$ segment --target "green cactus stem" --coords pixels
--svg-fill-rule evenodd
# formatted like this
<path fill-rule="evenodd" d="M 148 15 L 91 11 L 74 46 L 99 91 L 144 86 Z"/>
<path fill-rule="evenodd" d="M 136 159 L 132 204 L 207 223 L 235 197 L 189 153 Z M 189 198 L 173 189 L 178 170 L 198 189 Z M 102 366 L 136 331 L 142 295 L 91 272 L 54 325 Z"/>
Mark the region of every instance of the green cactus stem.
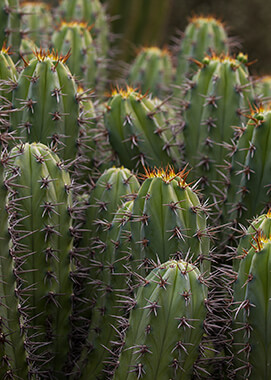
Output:
<path fill-rule="evenodd" d="M 121 164 L 130 169 L 141 168 L 145 166 L 165 166 L 169 164 L 178 164 L 180 158 L 175 150 L 175 140 L 170 127 L 167 123 L 163 114 L 159 106 L 154 103 L 147 95 L 143 95 L 128 86 L 126 90 L 114 90 L 107 104 L 107 111 L 104 118 L 105 122 L 105 126 L 109 134 L 109 141 L 119 157 Z"/>
<path fill-rule="evenodd" d="M 68 68 L 65 64 L 70 55 L 62 56 L 54 52 L 46 52 L 41 49 L 35 52 L 36 57 L 26 64 L 18 79 L 17 85 L 13 90 L 13 108 L 18 111 L 12 113 L 11 122 L 11 129 L 18 140 L 25 142 L 40 142 L 57 151 L 60 157 L 65 160 L 73 160 L 77 152 L 77 140 L 79 132 L 78 118 L 79 116 L 79 99 L 77 93 L 77 87 L 73 78 Z"/>
<path fill-rule="evenodd" d="M 157 47 L 147 47 L 140 50 L 135 60 L 132 64 L 129 70 L 128 81 L 134 88 L 137 88 L 144 93 L 149 92 L 154 96 L 158 97 L 162 97 L 170 93 L 169 87 L 171 83 L 172 74 L 173 70 L 170 52 L 166 49 L 161 50 Z"/>
<path fill-rule="evenodd" d="M 206 315 L 205 303 L 207 295 L 207 289 L 201 282 L 201 275 L 197 268 L 187 262 L 173 260 L 160 265 L 151 272 L 146 279 L 142 279 L 142 283 L 137 292 L 133 308 L 130 315 L 127 331 L 124 335 L 122 351 L 118 360 L 118 365 L 113 380 L 125 379 L 129 380 L 142 378 L 159 380 L 176 379 L 188 380 L 192 378 L 193 368 L 199 354 L 199 348 L 204 332 L 203 326 Z"/>
<path fill-rule="evenodd" d="M 270 317 L 269 313 L 271 296 L 270 289 L 271 255 L 271 245 L 270 236 L 262 235 L 254 238 L 254 242 L 249 248 L 244 250 L 240 260 L 238 274 L 233 286 L 233 312 L 232 316 L 233 340 L 232 344 L 233 360 L 233 376 L 237 379 L 263 380 L 267 379 L 271 376 L 270 363 L 270 341 L 271 337 L 270 326 Z"/>
<path fill-rule="evenodd" d="M 11 239 L 11 250 L 15 263 L 15 271 L 17 279 L 17 291 L 20 302 L 20 312 L 27 341 L 26 347 L 30 366 L 30 374 L 35 377 L 55 377 L 59 379 L 65 379 L 64 367 L 69 350 L 70 318 L 72 307 L 72 287 L 70 257 L 70 253 L 72 249 L 72 220 L 70 214 L 70 210 L 72 206 L 70 175 L 63 169 L 60 159 L 44 145 L 32 143 L 19 146 L 11 150 L 11 166 L 7 169 L 6 176 L 9 190 L 8 205 Z"/>

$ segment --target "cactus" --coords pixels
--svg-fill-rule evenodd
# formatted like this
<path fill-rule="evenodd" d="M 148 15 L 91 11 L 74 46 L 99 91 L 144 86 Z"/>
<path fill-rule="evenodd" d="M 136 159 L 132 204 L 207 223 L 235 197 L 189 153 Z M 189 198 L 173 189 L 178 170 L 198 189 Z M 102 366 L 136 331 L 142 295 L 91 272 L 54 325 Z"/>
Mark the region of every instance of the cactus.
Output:
<path fill-rule="evenodd" d="M 258 104 L 261 103 L 270 103 L 271 99 L 271 76 L 266 75 L 255 80 L 255 89 L 256 101 Z"/>
<path fill-rule="evenodd" d="M 21 4 L 22 24 L 21 28 L 23 32 L 24 37 L 26 36 L 35 43 L 38 47 L 44 47 L 48 46 L 49 38 L 49 32 L 53 25 L 52 18 L 50 11 L 50 7 L 48 4 L 41 2 L 36 2 L 26 1 Z"/>
<path fill-rule="evenodd" d="M 239 129 L 240 135 L 238 142 L 233 147 L 233 152 L 230 170 L 230 181 L 228 189 L 226 204 L 227 219 L 231 221 L 234 220 L 239 223 L 246 224 L 246 220 L 250 219 L 260 214 L 269 210 L 271 204 L 269 175 L 271 168 L 271 155 L 269 154 L 271 119 L 271 111 L 258 108 L 252 114 L 246 127 Z"/>
<path fill-rule="evenodd" d="M 129 170 L 122 167 L 123 168 L 112 168 L 105 171 L 100 177 L 88 197 L 87 207 L 81 228 L 81 237 L 76 248 L 77 259 L 78 295 L 78 302 L 76 308 L 80 313 L 82 309 L 84 318 L 82 321 L 83 328 L 88 325 L 96 295 L 96 288 L 95 284 L 99 284 L 99 274 L 105 263 L 103 260 L 104 254 L 107 244 L 107 232 L 111 227 L 114 215 L 122 204 L 124 202 L 138 190 L 139 186 L 137 179 Z"/>
<path fill-rule="evenodd" d="M 164 95 L 169 92 L 169 86 L 171 82 L 173 68 L 169 51 L 165 49 L 162 50 L 157 47 L 150 47 L 141 49 L 133 63 L 130 68 L 128 77 L 128 81 L 132 86 L 137 88 L 144 93 L 149 92 L 154 96 L 160 97 Z"/>
<path fill-rule="evenodd" d="M 10 113 L 12 113 L 12 102 L 11 104 L 12 96 L 12 90 L 16 84 L 17 77 L 17 73 L 16 68 L 10 56 L 10 49 L 5 47 L 5 44 L 0 51 L 0 108 L 1 112 L 0 123 L 1 124 L 0 129 L 1 133 L 7 132 L 10 126 Z M 1 146 L 4 142 L 4 139 L 1 140 Z"/>
<path fill-rule="evenodd" d="M 271 245 L 270 236 L 261 235 L 254 238 L 252 246 L 243 252 L 239 267 L 237 278 L 233 286 L 233 340 L 232 344 L 233 358 L 233 372 L 234 378 L 239 379 L 249 378 L 250 379 L 268 379 L 271 375 L 270 366 L 269 343 L 271 338 L 270 333 L 270 326 L 269 305 L 271 296 L 270 291 L 271 251 Z"/>
<path fill-rule="evenodd" d="M 95 304 L 93 308 L 86 347 L 83 352 L 78 366 L 82 372 L 81 379 L 88 379 L 90 373 L 94 377 L 100 376 L 108 367 L 106 360 L 108 356 L 108 350 L 115 350 L 114 344 L 115 330 L 118 325 L 117 321 L 118 317 L 126 316 L 127 312 L 126 304 L 123 308 L 121 303 L 128 298 L 131 291 L 129 281 L 129 274 L 126 267 L 129 263 L 129 222 L 131 215 L 131 211 L 132 201 L 128 201 L 117 211 L 112 221 L 111 226 L 104 241 L 100 241 L 100 245 L 104 245 L 102 254 L 99 254 L 99 249 L 97 250 L 99 263 L 94 277 L 93 284 L 96 294 Z"/>
<path fill-rule="evenodd" d="M 271 212 L 269 211 L 265 214 L 263 214 L 258 217 L 254 218 L 250 223 L 248 228 L 243 227 L 243 232 L 239 241 L 238 247 L 233 249 L 233 270 L 238 271 L 240 260 L 244 255 L 246 251 L 248 251 L 255 242 L 255 238 L 259 238 L 262 236 L 271 236 Z"/>
<path fill-rule="evenodd" d="M 199 348 L 204 332 L 203 326 L 206 315 L 205 303 L 207 295 L 207 289 L 201 282 L 201 275 L 197 268 L 187 262 L 181 261 L 169 261 L 155 268 L 142 283 L 137 292 L 133 308 L 127 326 L 129 326 L 125 335 L 121 354 L 118 360 L 118 367 L 113 378 L 114 380 L 143 378 L 148 379 L 191 379 L 195 362 L 199 354 Z"/>
<path fill-rule="evenodd" d="M 20 49 L 19 48 L 20 53 L 21 58 L 22 56 L 22 60 L 21 63 L 23 68 L 25 64 L 25 62 L 29 62 L 32 58 L 35 58 L 35 51 L 39 50 L 38 49 L 38 48 L 34 42 L 30 39 L 26 37 L 21 40 Z"/>
<path fill-rule="evenodd" d="M 14 133 L 16 137 L 24 142 L 40 142 L 44 144 L 49 145 L 52 149 L 57 150 L 59 155 L 65 160 L 74 160 L 77 150 L 77 141 L 79 130 L 78 120 L 79 114 L 79 99 L 77 93 L 77 87 L 71 74 L 65 63 L 69 56 L 60 56 L 54 52 L 46 52 L 41 49 L 35 52 L 36 57 L 26 64 L 18 79 L 17 85 L 13 91 L 13 107 L 18 111 L 12 113 L 11 122 L 11 129 Z"/>
<path fill-rule="evenodd" d="M 0 93 L 1 97 L 4 97 L 10 101 L 12 96 L 10 87 L 11 88 L 13 83 L 16 80 L 17 74 L 16 68 L 10 56 L 10 48 L 6 48 L 5 44 L 1 49 L 0 54 L 0 87 L 1 91 Z"/>
<path fill-rule="evenodd" d="M 8 200 L 8 205 L 11 239 L 11 250 L 14 261 L 17 284 L 17 292 L 20 302 L 20 312 L 23 324 L 22 328 L 26 336 L 26 348 L 30 366 L 29 375 L 38 376 L 64 378 L 64 367 L 69 349 L 70 317 L 72 308 L 72 282 L 70 278 L 70 252 L 72 248 L 72 237 L 70 232 L 72 225 L 72 221 L 69 211 L 72 205 L 71 194 L 71 185 L 68 173 L 62 168 L 60 159 L 44 145 L 32 143 L 23 145 L 11 151 L 10 165 L 6 172 L 9 193 Z"/>
<path fill-rule="evenodd" d="M 155 261 L 164 262 L 172 258 L 178 258 L 187 259 L 186 255 L 201 268 L 202 272 L 210 272 L 210 259 L 209 255 L 210 251 L 209 230 L 207 225 L 205 212 L 207 212 L 206 205 L 202 205 L 195 191 L 186 182 L 187 174 L 184 170 L 175 174 L 171 167 L 165 170 L 161 169 L 156 169 L 152 171 L 146 170 L 146 178 L 141 186 L 133 203 L 132 211 L 131 230 L 131 244 L 133 255 L 132 259 L 134 263 L 133 268 L 141 268 L 141 274 L 145 274 L 141 267 L 148 266 L 152 266 Z"/>
<path fill-rule="evenodd" d="M 4 150 L 1 155 L 0 172 L 0 213 L 1 217 L 0 228 L 0 313 L 0 379 L 14 378 L 27 379 L 28 370 L 27 365 L 27 361 L 25 349 L 25 337 L 21 328 L 19 309 L 19 302 L 17 294 L 16 278 L 14 268 L 14 263 L 12 257 L 12 251 L 9 251 L 9 245 L 10 239 L 8 221 L 8 214 L 6 208 L 6 203 L 7 193 L 6 184 L 4 180 L 4 167 L 10 165 L 7 154 Z"/>
<path fill-rule="evenodd" d="M 54 49 L 64 55 L 71 51 L 72 53 L 70 58 L 67 63 L 68 67 L 79 83 L 83 82 L 85 87 L 90 87 L 94 89 L 97 87 L 99 78 L 99 68 L 100 70 L 96 49 L 93 43 L 91 35 L 86 23 L 71 22 L 67 23 L 62 21 L 60 28 L 53 33 L 52 40 Z"/>
<path fill-rule="evenodd" d="M 19 57 L 18 53 L 21 39 L 20 29 L 21 25 L 21 17 L 19 4 L 19 0 L 1 0 L 0 3 L 0 46 L 2 46 L 4 42 L 9 46 L 12 46 L 13 56 L 13 60 L 17 61 Z"/>
<path fill-rule="evenodd" d="M 201 62 L 205 55 L 216 53 L 217 55 L 229 53 L 229 40 L 223 23 L 219 20 L 213 17 L 209 17 L 195 16 L 188 21 L 190 21 L 185 30 L 184 34 L 177 47 L 177 63 L 175 83 L 177 86 L 181 86 L 186 78 L 190 78 L 198 68 L 195 61 L 199 61 Z M 177 87 L 176 92 L 176 96 L 179 91 Z"/>
<path fill-rule="evenodd" d="M 205 57 L 200 66 L 200 70 L 187 85 L 186 94 L 181 102 L 183 122 L 184 127 L 183 132 L 185 148 L 184 157 L 194 169 L 194 179 L 201 178 L 201 184 L 205 191 L 205 198 L 215 194 L 218 200 L 225 200 L 225 194 L 228 184 L 228 150 L 231 146 L 232 139 L 234 139 L 234 131 L 233 126 L 238 126 L 244 119 L 242 113 L 249 104 L 253 96 L 247 70 L 245 66 L 247 58 L 240 52 L 236 59 L 226 56 L 217 56 Z"/>
<path fill-rule="evenodd" d="M 139 183 L 135 176 L 127 169 L 122 167 L 120 168 L 112 168 L 105 171 L 99 178 L 90 194 L 88 202 L 90 206 L 87 210 L 86 215 L 86 222 L 84 227 L 87 231 L 84 235 L 84 242 L 81 242 L 81 246 L 87 248 L 89 252 L 93 252 L 91 246 L 95 246 L 95 242 L 105 241 L 105 237 L 107 236 L 107 228 L 109 228 L 115 213 L 117 210 L 129 195 L 136 193 L 139 188 Z"/>
<path fill-rule="evenodd" d="M 103 121 L 102 112 L 99 108 L 99 104 L 92 101 L 92 96 L 83 91 L 83 90 L 80 86 L 78 89 L 79 94 L 86 94 L 82 95 L 80 104 L 81 110 L 79 118 L 80 122 L 80 126 L 78 144 L 78 155 L 79 159 L 76 164 L 76 172 L 77 176 L 76 181 L 82 184 L 86 183 L 90 184 L 92 180 L 97 180 L 103 171 L 117 165 L 118 167 L 119 163 L 113 152 L 110 144 L 108 140 L 108 134 L 104 126 Z"/>
<path fill-rule="evenodd" d="M 153 166 L 160 166 L 174 163 L 180 159 L 175 150 L 175 144 L 174 137 L 161 111 L 160 106 L 155 104 L 150 98 L 135 91 L 133 88 L 127 87 L 127 90 L 114 90 L 107 104 L 107 111 L 105 114 L 105 126 L 109 133 L 109 140 L 113 148 L 118 155 L 121 164 L 130 169 L 141 168 L 146 165 Z"/>
<path fill-rule="evenodd" d="M 90 27 L 92 24 L 92 30 L 94 37 L 94 42 L 95 40 L 99 58 L 103 59 L 108 56 L 109 42 L 109 23 L 104 8 L 101 4 L 99 0 L 92 0 L 91 2 L 87 0 L 63 0 L 60 4 L 59 9 L 60 19 L 69 22 L 77 21 L 78 22 L 86 22 Z"/>

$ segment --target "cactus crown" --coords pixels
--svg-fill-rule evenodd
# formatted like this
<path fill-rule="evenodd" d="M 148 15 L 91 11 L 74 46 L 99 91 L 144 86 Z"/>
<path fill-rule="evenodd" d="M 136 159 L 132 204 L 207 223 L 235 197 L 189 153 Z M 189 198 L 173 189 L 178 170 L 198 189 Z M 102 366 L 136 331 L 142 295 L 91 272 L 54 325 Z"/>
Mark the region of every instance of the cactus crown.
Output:
<path fill-rule="evenodd" d="M 10 46 L 8 47 L 6 47 L 6 44 L 5 41 L 1 49 L 1 53 L 2 53 L 6 54 L 11 55 Z"/>
<path fill-rule="evenodd" d="M 21 5 L 22 9 L 24 7 L 28 7 L 28 6 L 32 7 L 33 6 L 37 7 L 38 6 L 48 10 L 50 10 L 51 7 L 50 4 L 45 3 L 40 1 L 41 2 L 37 1 L 24 1 L 26 2 L 22 2 Z"/>
<path fill-rule="evenodd" d="M 77 27 L 85 29 L 90 30 L 93 28 L 93 25 L 88 26 L 87 22 L 80 21 L 67 21 L 63 20 L 65 21 L 61 21 L 61 23 L 58 29 L 59 30 L 63 27 L 69 27 L 67 28 Z"/>
<path fill-rule="evenodd" d="M 114 88 L 110 96 L 112 96 L 112 97 L 117 95 L 121 95 L 122 97 L 122 98 L 126 99 L 132 94 L 137 92 L 137 89 L 129 86 L 127 86 L 126 89 L 121 88 L 117 87 L 115 90 Z M 140 100 L 142 96 L 141 94 L 137 94 L 140 96 L 138 100 Z"/>
<path fill-rule="evenodd" d="M 166 48 L 160 49 L 159 47 L 155 46 L 152 46 L 148 47 L 142 47 L 138 52 L 138 53 L 145 52 L 150 52 L 154 54 L 156 54 L 160 56 L 169 55 L 171 54 L 169 50 Z"/>
<path fill-rule="evenodd" d="M 240 53 L 236 56 L 238 57 L 231 56 L 228 54 L 223 53 L 219 55 L 218 55 L 214 52 L 213 51 L 211 55 L 206 55 L 203 60 L 202 62 L 203 64 L 207 64 L 211 61 L 217 61 L 222 63 L 227 62 L 231 63 L 233 68 L 238 68 L 238 62 L 240 62 L 246 64 L 248 60 L 248 56 L 247 55 L 243 53 Z"/>
<path fill-rule="evenodd" d="M 40 48 L 40 49 L 35 51 L 34 54 L 37 59 L 41 62 L 45 61 L 47 59 L 51 59 L 52 61 L 61 62 L 64 64 L 66 63 L 66 62 L 69 58 L 71 54 L 70 51 L 65 55 L 62 55 L 53 49 L 52 49 L 51 53 L 49 49 L 47 50 Z"/>
<path fill-rule="evenodd" d="M 207 16 L 201 15 L 195 15 L 188 19 L 189 23 L 199 23 L 206 22 L 216 24 L 220 26 L 225 27 L 225 24 L 222 20 L 211 15 Z"/>
<path fill-rule="evenodd" d="M 183 170 L 176 173 L 175 172 L 174 168 L 172 166 L 168 165 L 165 169 L 161 168 L 152 168 L 154 169 L 145 168 L 145 174 L 141 175 L 143 179 L 150 178 L 160 178 L 166 183 L 170 183 L 172 180 L 177 179 L 179 186 L 183 188 L 185 188 L 190 185 L 186 183 L 187 175 L 188 177 L 189 172 L 185 172 L 186 168 L 183 169 Z"/>

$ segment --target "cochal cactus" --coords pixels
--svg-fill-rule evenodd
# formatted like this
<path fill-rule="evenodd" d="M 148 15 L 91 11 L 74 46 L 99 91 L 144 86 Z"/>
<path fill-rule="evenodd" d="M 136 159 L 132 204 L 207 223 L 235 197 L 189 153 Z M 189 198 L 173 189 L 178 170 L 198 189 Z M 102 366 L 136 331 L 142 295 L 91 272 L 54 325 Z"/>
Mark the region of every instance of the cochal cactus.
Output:
<path fill-rule="evenodd" d="M 176 47 L 177 51 L 177 57 L 178 61 L 176 71 L 175 85 L 177 85 L 176 96 L 179 92 L 178 86 L 180 88 L 186 78 L 190 78 L 198 69 L 195 61 L 199 61 L 201 62 L 205 55 L 210 55 L 215 52 L 217 55 L 229 53 L 229 39 L 223 23 L 219 20 L 213 17 L 194 16 L 190 21 L 184 32 L 183 36 Z"/>
<path fill-rule="evenodd" d="M 146 170 L 145 180 L 141 186 L 133 203 L 131 210 L 132 214 L 131 225 L 131 241 L 133 269 L 145 275 L 145 268 L 152 267 L 155 262 L 164 262 L 172 258 L 190 259 L 204 272 L 209 272 L 210 268 L 210 241 L 209 230 L 207 224 L 207 207 L 200 202 L 195 190 L 186 183 L 187 175 L 184 170 L 176 174 L 172 168 L 168 167 L 166 170 L 160 169 Z"/>
<path fill-rule="evenodd" d="M 164 166 L 175 163 L 178 166 L 179 155 L 176 151 L 174 135 L 164 116 L 160 106 L 156 105 L 154 101 L 146 95 L 137 92 L 130 86 L 125 90 L 120 89 L 114 90 L 107 104 L 107 110 L 104 117 L 105 122 L 105 126 L 109 134 L 109 141 L 119 157 L 121 164 L 130 169 L 141 168 L 145 166 Z"/>
<path fill-rule="evenodd" d="M 44 46 L 42 47 L 48 46 L 49 39 L 49 35 L 53 24 L 49 5 L 45 3 L 41 2 L 35 2 L 27 1 L 21 3 L 21 19 L 22 23 L 21 27 L 23 35 L 28 38 L 35 43 L 39 47 Z"/>
<path fill-rule="evenodd" d="M 258 108 L 248 117 L 250 119 L 245 127 L 239 128 L 239 140 L 232 148 L 233 154 L 230 169 L 230 178 L 227 195 L 226 206 L 228 214 L 227 219 L 231 221 L 235 220 L 239 223 L 246 224 L 246 221 L 251 219 L 264 212 L 268 211 L 271 205 L 270 186 L 271 157 L 270 148 L 271 111 Z"/>
<path fill-rule="evenodd" d="M 126 302 L 132 294 L 132 288 L 130 278 L 129 268 L 131 251 L 129 244 L 131 209 L 132 201 L 127 201 L 116 213 L 109 228 L 104 241 L 100 241 L 100 246 L 103 246 L 103 252 L 97 255 L 96 268 L 96 275 L 92 281 L 92 285 L 96 291 L 95 303 L 93 307 L 86 348 L 83 351 L 78 367 L 81 373 L 82 379 L 88 379 L 90 373 L 94 377 L 100 376 L 106 371 L 110 370 L 110 366 L 107 359 L 110 351 L 114 351 L 118 352 L 120 348 L 119 343 L 114 341 L 119 318 L 125 317 L 129 311 Z"/>
<path fill-rule="evenodd" d="M 10 124 L 9 122 L 10 118 L 9 113 L 12 112 L 12 102 L 11 104 L 12 96 L 12 90 L 16 83 L 17 77 L 17 73 L 16 68 L 10 56 L 10 49 L 5 47 L 5 44 L 0 51 L 0 107 L 3 114 L 1 118 L 1 123 L 0 121 L 1 127 L 0 126 L 1 132 L 8 131 Z"/>
<path fill-rule="evenodd" d="M 114 166 L 119 166 L 119 162 L 108 140 L 108 134 L 104 126 L 102 112 L 92 93 L 85 91 L 80 87 L 78 87 L 78 93 L 81 94 L 79 124 L 80 124 L 78 144 L 78 155 L 79 159 L 76 164 L 76 180 L 81 184 L 87 183 L 90 184 L 91 180 L 97 180 L 103 171 Z"/>
<path fill-rule="evenodd" d="M 271 262 L 271 245 L 270 236 L 261 235 L 255 236 L 252 244 L 248 248 L 244 250 L 240 260 L 237 278 L 233 286 L 233 339 L 232 343 L 233 359 L 233 374 L 235 379 L 267 379 L 271 376 L 270 367 L 270 324 L 269 307 L 271 296 L 269 282 L 270 284 Z"/>
<path fill-rule="evenodd" d="M 255 91 L 256 103 L 261 104 L 270 103 L 271 99 L 271 76 L 265 75 L 267 76 L 265 76 L 258 78 L 255 79 Z"/>
<path fill-rule="evenodd" d="M 19 57 L 19 49 L 21 38 L 21 11 L 19 5 L 19 0 L 1 0 L 0 3 L 0 46 L 2 46 L 4 42 L 9 46 L 12 46 L 13 55 L 12 57 L 15 62 Z"/>
<path fill-rule="evenodd" d="M 205 190 L 205 198 L 216 193 L 217 199 L 224 200 L 226 191 L 228 184 L 227 171 L 229 164 L 229 152 L 227 148 L 231 147 L 232 140 L 235 136 L 233 126 L 237 126 L 244 121 L 243 112 L 248 108 L 253 96 L 248 72 L 246 67 L 247 57 L 240 53 L 236 59 L 224 55 L 220 56 L 213 55 L 209 57 L 207 55 L 199 65 L 200 69 L 191 81 L 187 82 L 184 98 L 181 101 L 183 124 L 183 131 L 185 150 L 185 159 L 193 168 L 194 179 L 201 178 L 201 183 Z"/>
<path fill-rule="evenodd" d="M 83 83 L 85 87 L 90 87 L 95 90 L 99 77 L 98 72 L 98 61 L 97 52 L 94 44 L 88 27 L 86 23 L 72 22 L 62 22 L 58 30 L 53 33 L 52 40 L 54 49 L 63 55 L 67 55 L 70 50 L 72 52 L 71 56 L 67 63 L 68 66 L 72 74 L 79 83 Z"/>
<path fill-rule="evenodd" d="M 83 314 L 85 318 L 85 325 L 88 326 L 93 306 L 95 302 L 96 287 L 101 283 L 100 275 L 103 276 L 103 269 L 106 264 L 105 257 L 109 257 L 104 252 L 107 247 L 107 238 L 108 232 L 111 228 L 114 215 L 122 204 L 131 196 L 138 191 L 139 184 L 136 178 L 128 169 L 122 168 L 112 168 L 105 171 L 100 177 L 88 197 L 87 204 L 87 208 L 84 217 L 84 222 L 81 227 L 81 237 L 76 248 L 79 283 L 82 285 L 79 288 L 80 298 L 83 299 L 83 304 L 79 301 L 77 309 L 84 308 Z"/>
<path fill-rule="evenodd" d="M 163 96 L 170 92 L 169 85 L 170 87 L 171 82 L 173 67 L 172 68 L 171 56 L 169 51 L 165 49 L 162 50 L 157 47 L 147 47 L 141 49 L 132 65 L 129 70 L 128 81 L 133 87 L 137 88 L 144 93 L 149 92 L 154 96 L 159 97 Z"/>
<path fill-rule="evenodd" d="M 69 342 L 71 329 L 70 318 L 72 310 L 72 288 L 70 254 L 73 245 L 71 232 L 72 228 L 72 219 L 70 213 L 72 207 L 71 190 L 71 183 L 68 173 L 63 169 L 60 159 L 43 144 L 25 144 L 12 150 L 6 173 L 6 183 L 9 190 L 7 208 L 9 216 L 9 230 L 11 237 L 10 251 L 14 262 L 14 272 L 16 280 L 16 293 L 19 300 L 20 324 L 21 332 L 25 334 L 25 345 L 29 366 L 29 375 L 35 378 L 54 377 L 61 379 L 65 377 L 65 366 L 70 346 Z"/>
<path fill-rule="evenodd" d="M 27 358 L 25 350 L 25 337 L 21 330 L 19 308 L 20 302 L 18 298 L 18 288 L 14 274 L 14 262 L 9 248 L 10 240 L 8 220 L 8 214 L 6 206 L 7 191 L 4 179 L 4 169 L 8 164 L 8 157 L 7 152 L 3 151 L 1 155 L 0 174 L 0 178 L 1 184 L 0 189 L 0 245 L 1 249 L 0 260 L 0 375 L 1 379 L 11 379 L 18 378 L 27 379 L 28 371 Z"/>
<path fill-rule="evenodd" d="M 170 379 L 191 379 L 193 372 L 193 367 L 199 355 L 199 349 L 204 331 L 204 320 L 206 316 L 205 302 L 207 295 L 207 288 L 201 282 L 201 275 L 196 267 L 186 262 L 173 260 L 160 265 L 149 274 L 139 287 L 123 339 L 123 345 L 113 380 L 132 379 L 138 378 L 163 380 Z"/>
<path fill-rule="evenodd" d="M 238 271 L 240 260 L 242 258 L 255 242 L 255 238 L 259 238 L 262 236 L 271 236 L 271 212 L 269 211 L 266 213 L 254 218 L 250 223 L 248 227 L 242 225 L 242 230 L 239 232 L 242 232 L 239 242 L 238 247 L 232 247 L 233 269 L 236 271 Z"/>
<path fill-rule="evenodd" d="M 41 50 L 35 52 L 35 58 L 29 62 L 25 62 L 25 67 L 18 78 L 17 85 L 13 88 L 12 107 L 18 111 L 12 113 L 11 122 L 11 129 L 18 140 L 25 142 L 40 142 L 51 147 L 52 149 L 57 150 L 60 157 L 66 160 L 73 160 L 77 152 L 77 142 L 79 131 L 78 116 L 79 118 L 79 98 L 77 92 L 77 87 L 71 73 L 65 63 L 70 55 L 62 56 L 54 52 Z"/>
<path fill-rule="evenodd" d="M 69 22 L 77 21 L 78 22 L 86 22 L 90 27 L 92 24 L 92 30 L 99 57 L 103 59 L 108 56 L 109 42 L 109 25 L 108 18 L 105 12 L 104 6 L 100 2 L 99 0 L 92 0 L 91 2 L 87 0 L 62 0 L 58 9 L 60 19 Z"/>

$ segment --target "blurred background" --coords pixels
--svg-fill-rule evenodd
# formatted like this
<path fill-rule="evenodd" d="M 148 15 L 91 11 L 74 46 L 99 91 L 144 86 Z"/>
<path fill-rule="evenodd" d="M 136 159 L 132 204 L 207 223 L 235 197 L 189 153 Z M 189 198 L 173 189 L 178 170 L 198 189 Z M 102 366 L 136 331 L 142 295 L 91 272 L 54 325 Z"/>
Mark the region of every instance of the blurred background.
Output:
<path fill-rule="evenodd" d="M 126 40 L 119 44 L 122 48 L 125 47 L 126 52 L 122 53 L 122 57 L 126 60 L 135 55 L 135 48 L 142 44 L 147 45 L 157 44 L 160 46 L 167 44 L 172 44 L 172 37 L 176 34 L 176 30 L 184 31 L 188 21 L 188 18 L 194 15 L 212 15 L 217 17 L 226 23 L 229 36 L 234 37 L 234 40 L 237 44 L 237 48 L 248 54 L 249 61 L 257 60 L 251 67 L 251 73 L 255 75 L 271 74 L 271 44 L 270 40 L 271 32 L 271 0 L 161 0 L 127 0 L 123 1 L 115 0 L 106 0 L 110 14 L 115 16 L 119 15 L 120 19 L 113 22 L 113 31 L 127 36 Z M 137 14 L 135 11 L 135 3 L 138 10 L 141 2 L 141 8 L 140 13 L 143 20 L 139 29 L 133 36 L 131 30 L 131 23 L 136 22 Z M 148 29 L 154 32 L 144 32 Z M 126 32 L 130 27 L 130 34 Z"/>
<path fill-rule="evenodd" d="M 123 37 L 116 40 L 116 46 L 119 51 L 119 57 L 126 61 L 131 60 L 136 54 L 137 48 L 143 45 L 148 46 L 153 45 L 157 45 L 161 47 L 172 44 L 172 39 L 176 34 L 176 30 L 184 31 L 188 22 L 188 18 L 194 15 L 210 15 L 215 16 L 224 21 L 228 31 L 229 36 L 234 38 L 234 40 L 237 44 L 236 51 L 241 49 L 243 52 L 248 54 L 249 61 L 253 61 L 258 60 L 250 68 L 251 73 L 255 75 L 271 74 L 271 45 L 270 41 L 271 31 L 271 0 L 150 0 L 102 0 L 106 5 L 109 12 L 113 17 L 112 28 L 113 32 Z M 47 0 L 55 5 L 59 2 L 56 0 Z"/>

